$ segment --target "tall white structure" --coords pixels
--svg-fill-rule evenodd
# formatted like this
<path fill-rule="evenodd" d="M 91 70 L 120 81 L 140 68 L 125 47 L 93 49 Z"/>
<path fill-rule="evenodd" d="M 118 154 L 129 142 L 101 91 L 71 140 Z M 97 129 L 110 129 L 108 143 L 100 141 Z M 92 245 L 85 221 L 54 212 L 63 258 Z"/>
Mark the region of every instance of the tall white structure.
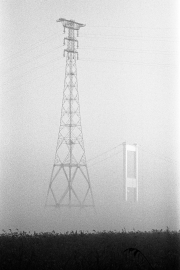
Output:
<path fill-rule="evenodd" d="M 123 169 L 124 191 L 124 195 L 126 202 L 128 199 L 128 193 L 129 189 L 134 189 L 134 197 L 135 201 L 138 201 L 138 146 L 139 145 L 135 144 L 130 145 L 125 142 L 123 144 Z M 129 152 L 132 152 L 130 153 L 133 157 L 133 165 L 130 169 L 129 166 L 130 165 L 129 158 Z"/>

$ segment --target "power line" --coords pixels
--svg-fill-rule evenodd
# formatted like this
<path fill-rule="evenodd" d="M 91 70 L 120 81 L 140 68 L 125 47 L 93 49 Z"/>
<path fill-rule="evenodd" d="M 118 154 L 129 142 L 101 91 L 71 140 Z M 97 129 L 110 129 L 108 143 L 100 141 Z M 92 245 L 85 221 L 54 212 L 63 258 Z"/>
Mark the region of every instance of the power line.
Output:
<path fill-rule="evenodd" d="M 161 28 L 162 27 L 150 27 L 134 26 L 135 27 L 129 26 L 123 26 L 125 27 L 121 26 L 123 27 L 113 26 L 99 26 L 101 25 L 97 26 L 99 25 L 96 26 L 92 25 L 90 26 L 86 25 L 87 28 L 111 28 L 115 29 L 113 28 L 122 29 L 146 29 L 161 30 L 171 30 L 175 29 L 178 30 L 178 28 L 173 28 L 167 27 L 169 28 L 165 27 Z"/>
<path fill-rule="evenodd" d="M 56 58 L 52 59 L 54 60 L 48 61 L 45 63 L 36 67 L 30 69 L 24 73 L 20 76 L 18 76 L 12 79 L 10 83 L 13 81 L 17 80 L 25 76 L 30 72 L 43 67 L 47 65 L 48 64 L 52 63 L 53 61 L 53 63 L 59 61 L 59 60 L 65 58 L 63 57 L 57 58 L 56 56 Z M 8 85 L 8 83 L 4 83 L 4 84 L 1 85 L 4 86 Z"/>
<path fill-rule="evenodd" d="M 92 164 L 93 165 L 91 165 L 87 167 L 91 167 L 106 160 L 116 155 L 117 155 L 123 151 L 123 150 L 120 151 L 104 159 Z"/>
<path fill-rule="evenodd" d="M 140 36 L 133 36 L 117 35 L 109 35 L 103 34 L 105 35 L 99 34 L 100 35 L 90 34 L 83 34 L 85 35 L 81 35 L 80 37 L 85 38 L 101 38 L 103 37 L 109 39 L 110 37 L 112 38 L 121 39 L 125 39 L 130 41 L 133 40 L 137 40 L 141 41 L 144 40 L 155 39 L 157 41 L 161 41 L 165 42 L 163 41 L 175 42 L 175 38 L 177 40 L 178 40 L 177 38 L 169 37 L 156 37 Z M 173 38 L 174 40 L 172 40 Z"/>
<path fill-rule="evenodd" d="M 172 159 L 167 158 L 169 157 L 163 156 L 163 157 L 158 155 L 157 153 L 153 153 L 153 152 L 148 150 L 148 151 L 143 149 L 141 150 L 157 157 L 158 157 L 158 158 L 168 162 L 175 163 L 176 163 L 178 162 Z M 111 151 L 117 148 L 122 145 L 124 144 L 122 143 L 120 144 L 119 144 L 116 146 L 98 155 L 93 158 L 90 159 L 86 162 L 89 162 L 93 160 L 98 158 L 98 157 L 102 156 Z M 108 159 L 113 156 L 123 151 L 121 149 L 121 151 L 110 156 L 102 160 L 97 162 L 98 163 L 107 159 Z M 143 148 L 143 146 L 139 144 L 137 145 L 140 146 L 142 148 Z M 93 164 L 89 166 L 92 166 L 96 164 L 96 163 Z"/>
<path fill-rule="evenodd" d="M 109 47 L 96 47 L 90 46 L 92 47 L 84 47 L 78 48 L 81 50 L 86 49 L 84 50 L 88 49 L 97 50 L 114 51 L 127 52 L 142 53 L 153 53 L 157 54 L 155 53 L 160 54 L 173 54 L 178 52 L 172 51 L 162 51 L 158 50 L 160 51 L 156 50 L 135 50 L 129 49 L 129 50 L 121 48 Z"/>
<path fill-rule="evenodd" d="M 146 53 L 169 54 L 175 53 L 175 51 L 159 51 L 141 50 L 125 50 L 121 48 L 99 47 L 82 47 L 79 49 L 85 49 L 102 50 L 102 49 L 106 51 L 114 51 L 125 52 L 142 53 Z M 23 62 L 18 65 L 12 67 L 5 71 L 4 70 L 4 74 L 5 74 L 10 71 L 23 66 L 27 64 L 32 62 L 35 58 L 35 60 L 40 58 L 48 54 L 53 52 L 58 49 L 63 47 L 63 45 L 61 46 L 56 46 L 54 49 L 50 50 L 49 51 L 34 57 L 29 60 Z"/>
<path fill-rule="evenodd" d="M 2 62 L 6 61 L 12 58 L 17 57 L 17 55 L 22 54 L 24 54 L 36 48 L 41 45 L 46 43 L 47 42 L 51 41 L 50 38 L 54 36 L 58 36 L 56 34 L 52 34 L 37 42 L 31 45 L 28 49 L 16 52 L 15 54 L 10 55 L 10 56 L 3 59 L 2 58 Z M 143 27 L 125 27 L 107 26 L 86 26 L 89 28 L 98 28 L 96 27 L 103 28 L 110 28 L 127 29 L 163 29 L 161 30 L 168 29 L 176 29 L 174 28 L 161 28 Z M 115 37 L 132 38 L 132 37 L 134 38 L 138 36 L 134 36 L 116 35 L 105 35 L 99 34 L 101 35 L 90 34 L 86 34 L 83 36 L 81 35 L 80 37 L 89 36 L 96 37 L 94 38 L 101 36 L 105 36 L 110 37 L 108 36 Z M 173 37 L 162 37 L 160 38 L 166 39 L 171 38 L 175 38 Z M 148 37 L 148 36 L 144 38 L 158 38 L 160 37 Z M 62 36 L 65 33 L 61 33 Z M 36 46 L 34 45 L 39 44 Z M 138 37 L 141 38 L 143 37 Z"/>
<path fill-rule="evenodd" d="M 177 164 L 178 162 L 175 160 L 169 158 L 165 156 L 161 156 L 158 154 L 148 150 L 149 151 L 142 149 L 142 151 L 143 151 L 158 158 L 159 159 L 166 161 L 166 162 L 175 163 Z M 142 146 L 140 145 L 139 145 L 140 147 Z"/>
<path fill-rule="evenodd" d="M 51 37 L 56 36 L 58 35 L 54 34 L 52 35 L 51 35 L 45 38 L 41 41 L 39 41 L 31 45 L 28 49 L 19 51 L 9 56 L 10 57 L 3 58 L 1 62 L 3 62 L 13 58 L 18 57 L 18 56 L 26 53 L 33 50 L 38 47 L 50 41 L 51 41 L 50 38 Z M 63 34 L 64 33 L 60 34 L 63 35 Z M 44 41 L 45 40 L 47 41 Z M 37 44 L 39 45 L 36 45 Z"/>
<path fill-rule="evenodd" d="M 169 67 L 175 67 L 177 66 L 173 64 L 169 64 L 153 63 L 139 62 L 135 62 L 123 61 L 119 60 L 115 59 L 117 60 L 112 59 L 114 60 L 108 59 L 101 59 L 85 58 L 81 58 L 78 60 L 82 61 L 99 62 L 120 62 L 122 64 L 138 65 L 156 66 Z"/>
<path fill-rule="evenodd" d="M 7 92 L 5 93 L 10 92 L 14 94 L 13 97 L 11 94 L 10 98 L 8 98 L 7 102 L 12 100 L 13 98 L 13 102 L 20 98 L 23 93 L 24 95 L 24 91 L 19 92 L 17 93 L 18 92 L 13 92 L 12 89 L 11 89 L 12 90 L 6 91 Z M 39 79 L 39 78 L 51 73 L 52 71 L 51 69 L 51 71 L 40 76 L 33 78 L 33 82 L 32 80 L 30 81 L 28 81 L 18 86 L 21 87 L 23 85 L 28 84 L 28 86 L 30 85 L 31 87 L 32 83 L 34 83 L 35 80 Z M 8 111 L 10 109 L 7 106 L 3 109 L 1 109 L 1 114 L 2 118 L 4 116 L 4 112 Z M 45 84 L 46 86 L 50 84 L 55 78 L 56 77 L 51 77 L 51 80 L 47 82 L 46 80 L 46 82 L 42 81 L 40 82 L 43 82 L 43 86 Z M 17 89 L 18 88 L 17 86 L 13 88 L 13 89 Z M 42 87 L 41 85 L 40 88 Z M 38 88 L 39 90 L 39 87 Z"/>
<path fill-rule="evenodd" d="M 86 162 L 88 162 L 97 158 L 100 156 L 101 156 L 113 150 L 122 145 L 123 144 L 118 144 L 118 145 L 102 153 L 98 155 L 93 158 L 90 159 Z"/>
<path fill-rule="evenodd" d="M 63 47 L 63 45 L 61 46 L 56 46 L 54 49 L 40 55 L 34 57 L 29 60 L 25 61 L 22 63 L 16 66 L 14 66 L 4 72 L 5 73 L 6 73 L 12 70 L 23 66 L 29 63 L 31 63 L 35 58 L 35 60 L 40 58 L 52 52 L 53 52 L 58 49 L 62 47 Z"/>
<path fill-rule="evenodd" d="M 32 80 L 25 81 L 25 82 L 18 85 L 14 87 L 9 90 L 3 91 L 3 93 L 13 92 L 11 91 L 14 89 L 16 89 L 22 86 L 23 85 L 27 84 L 32 83 L 32 81 L 34 82 L 35 80 L 45 76 L 51 73 L 52 72 L 52 68 L 51 70 L 47 72 L 42 74 L 42 75 L 34 77 L 33 76 L 33 80 Z M 58 66 L 60 67 L 64 67 L 64 65 L 62 66 Z"/>

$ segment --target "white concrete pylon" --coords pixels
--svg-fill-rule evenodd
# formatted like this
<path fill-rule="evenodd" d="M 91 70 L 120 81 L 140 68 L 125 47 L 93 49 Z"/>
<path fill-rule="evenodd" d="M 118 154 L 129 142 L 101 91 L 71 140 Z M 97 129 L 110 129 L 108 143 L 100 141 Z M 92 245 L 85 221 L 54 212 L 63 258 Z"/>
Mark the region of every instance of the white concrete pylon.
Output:
<path fill-rule="evenodd" d="M 136 144 L 131 144 L 131 145 L 124 142 L 123 145 L 123 171 L 124 191 L 124 195 L 126 202 L 128 199 L 128 190 L 129 188 L 133 188 L 134 190 L 134 195 L 135 201 L 138 201 L 138 145 Z M 128 153 L 129 151 L 134 152 L 134 172 L 133 177 L 131 176 L 130 178 L 128 175 Z"/>

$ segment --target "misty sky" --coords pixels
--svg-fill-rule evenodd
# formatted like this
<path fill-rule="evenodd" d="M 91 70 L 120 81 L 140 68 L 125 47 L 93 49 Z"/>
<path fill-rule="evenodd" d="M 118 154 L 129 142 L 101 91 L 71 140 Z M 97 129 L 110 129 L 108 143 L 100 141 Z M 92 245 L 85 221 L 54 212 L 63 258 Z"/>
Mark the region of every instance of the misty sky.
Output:
<path fill-rule="evenodd" d="M 1 163 L 0 194 L 0 230 L 17 229 L 28 231 L 62 231 L 76 229 L 90 230 L 94 229 L 105 230 L 138 229 L 142 230 L 163 229 L 168 226 L 172 229 L 179 229 L 178 208 L 178 149 L 179 145 L 178 140 L 178 22 L 177 1 L 163 0 L 115 0 L 111 1 L 103 0 L 35 0 L 2 0 L 0 12 L 1 22 L 1 52 L 0 56 L 1 70 L 1 149 L 0 153 Z M 91 182 L 97 211 L 97 215 L 90 209 L 80 213 L 71 212 L 64 210 L 44 208 L 45 201 L 55 154 L 62 103 L 65 66 L 63 41 L 64 37 L 62 24 L 55 21 L 60 18 L 72 19 L 87 25 L 79 31 L 79 59 L 77 63 L 78 84 L 83 134 Z M 123 201 L 122 141 L 130 144 L 137 143 L 139 147 L 139 204 Z"/>

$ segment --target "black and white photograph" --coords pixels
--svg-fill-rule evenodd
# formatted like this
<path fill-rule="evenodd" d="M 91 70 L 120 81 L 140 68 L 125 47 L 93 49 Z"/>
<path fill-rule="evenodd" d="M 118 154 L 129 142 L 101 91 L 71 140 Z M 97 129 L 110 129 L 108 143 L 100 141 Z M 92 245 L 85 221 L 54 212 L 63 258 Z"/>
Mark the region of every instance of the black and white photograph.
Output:
<path fill-rule="evenodd" d="M 179 4 L 177 0 L 111 0 L 0 0 L 0 78 L 1 82 L 0 101 L 0 269 L 38 269 L 81 270 L 150 269 L 173 270 L 180 269 L 180 108 L 180 73 Z"/>

